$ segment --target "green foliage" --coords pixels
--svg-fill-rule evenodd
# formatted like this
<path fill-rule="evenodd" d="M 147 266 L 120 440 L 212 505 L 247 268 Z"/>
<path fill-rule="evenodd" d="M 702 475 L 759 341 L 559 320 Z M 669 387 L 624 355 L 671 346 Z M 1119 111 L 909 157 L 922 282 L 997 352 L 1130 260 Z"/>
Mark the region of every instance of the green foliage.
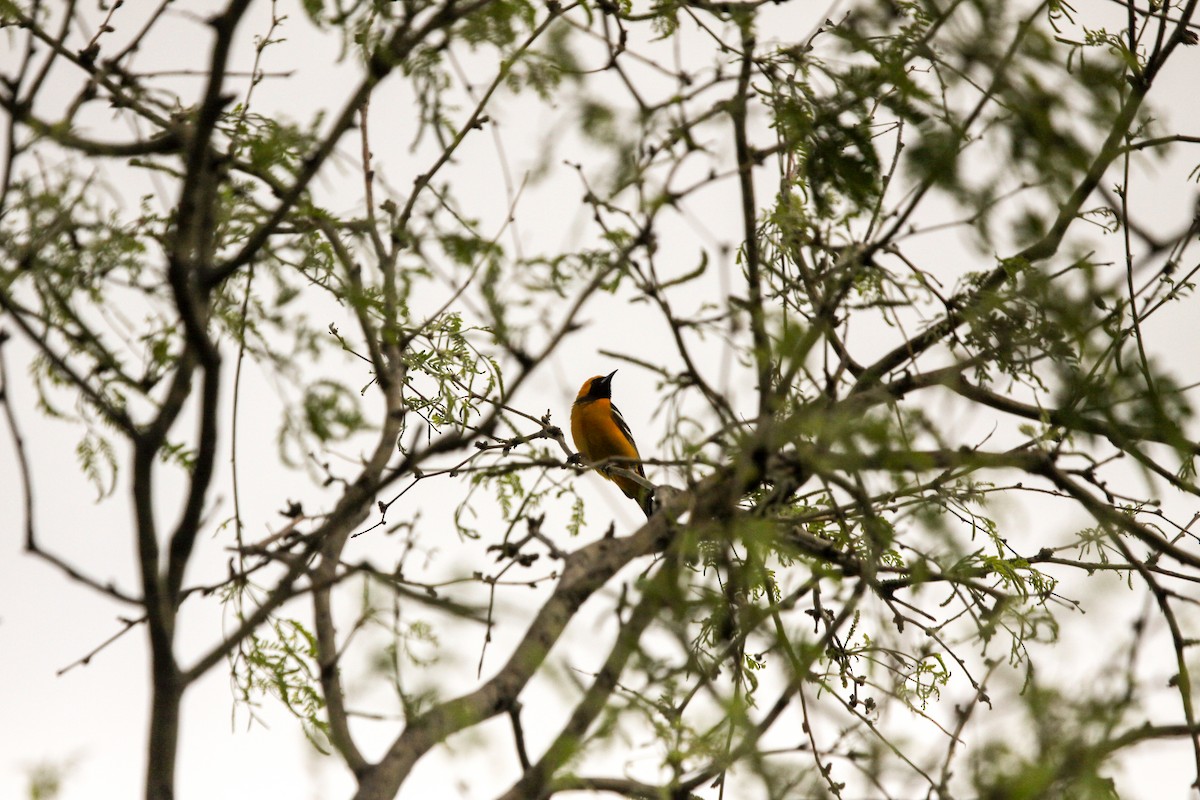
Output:
<path fill-rule="evenodd" d="M 302 7 L 305 13 L 314 24 L 319 24 L 322 22 L 324 7 L 324 0 L 302 0 Z"/>
<path fill-rule="evenodd" d="M 410 349 L 403 360 L 409 371 L 412 392 L 408 407 L 436 428 L 446 425 L 467 425 L 470 419 L 480 412 L 480 398 L 486 397 L 500 385 L 499 366 L 481 350 L 473 335 L 490 333 L 486 329 L 464 326 L 460 314 L 447 313 L 418 329 L 416 339 L 423 347 Z M 433 392 L 424 391 L 417 379 L 420 375 L 432 380 Z"/>
<path fill-rule="evenodd" d="M 823 218 L 837 212 L 853 216 L 870 212 L 882 191 L 882 168 L 874 144 L 873 98 L 857 93 L 865 89 L 835 74 L 825 74 L 838 85 L 830 96 L 793 77 L 777 84 L 774 95 L 768 99 L 774 115 L 774 129 L 796 157 L 794 172 L 797 188 L 811 200 L 816 215 Z"/>
<path fill-rule="evenodd" d="M 17 4 L 15 0 L 0 0 L 0 18 L 7 22 L 14 21 L 24 14 L 22 7 Z"/>
<path fill-rule="evenodd" d="M 554 97 L 554 91 L 560 88 L 563 81 L 579 82 L 581 69 L 573 43 L 570 27 L 564 23 L 555 23 L 550 26 L 539 45 L 529 51 L 527 55 L 514 64 L 506 83 L 509 89 L 516 91 L 527 87 L 533 89 L 540 99 L 548 101 Z"/>
<path fill-rule="evenodd" d="M 27 768 L 28 794 L 29 800 L 56 800 L 60 795 L 71 774 L 75 769 L 74 759 L 67 759 L 62 761 L 43 760 Z M 3 3 L 0 3 L 0 11 L 2 11 Z"/>
<path fill-rule="evenodd" d="M 136 354 L 124 346 L 114 346 L 107 334 L 98 333 L 105 327 L 121 328 L 125 322 L 116 309 L 119 303 L 150 295 L 159 289 L 159 278 L 146 255 L 162 233 L 155 222 L 129 223 L 102 201 L 95 189 L 95 178 L 78 174 L 70 163 L 56 169 L 13 181 L 10 189 L 13 212 L 0 219 L 0 248 L 10 256 L 0 263 L 0 291 L 12 299 L 5 305 L 38 309 L 50 339 L 72 353 L 74 368 L 94 379 L 95 394 L 117 407 L 123 407 L 129 393 L 143 393 L 156 382 L 161 366 L 153 361 L 139 374 L 130 363 Z M 46 389 L 71 385 L 62 362 L 47 359 L 36 362 L 35 371 L 40 401 L 45 409 L 58 408 Z M 161 328 L 153 324 L 145 337 L 153 337 Z"/>
<path fill-rule="evenodd" d="M 478 13 L 470 15 L 465 19 L 460 32 L 462 39 L 473 47 L 485 44 L 504 50 L 510 47 L 522 36 L 528 33 L 536 23 L 537 6 L 525 0 L 500 0 L 485 4 Z"/>
<path fill-rule="evenodd" d="M 80 441 L 76 448 L 76 454 L 83 472 L 97 492 L 96 500 L 100 501 L 114 492 L 117 484 L 118 465 L 115 452 L 111 444 L 105 437 L 89 431 Z"/>
<path fill-rule="evenodd" d="M 1064 370 L 1070 370 L 1078 365 L 1078 349 L 1067 338 L 1069 332 L 1089 327 L 1089 307 L 1067 302 L 1056 286 L 1026 264 L 1010 261 L 1002 265 L 1011 277 L 1000 292 L 986 291 L 979 295 L 984 299 L 967 318 L 969 329 L 961 339 L 967 357 L 979 361 L 974 373 L 981 382 L 993 380 L 997 372 L 1020 381 L 1038 383 L 1043 379 L 1042 361 L 1047 358 Z M 961 291 L 979 293 L 988 276 L 985 272 L 967 276 Z M 1063 314 L 1079 317 L 1078 310 L 1083 312 L 1081 319 L 1063 320 Z"/>
<path fill-rule="evenodd" d="M 308 386 L 303 401 L 303 411 L 307 430 L 322 444 L 343 441 L 364 428 L 366 423 L 360 409 L 357 396 L 346 387 L 331 380 L 320 380 Z"/>
<path fill-rule="evenodd" d="M 318 141 L 320 119 L 316 120 L 311 129 L 305 130 L 292 122 L 264 116 L 252 112 L 244 106 L 239 105 L 232 108 L 224 118 L 231 138 L 231 152 L 245 158 L 245 167 L 248 172 L 257 175 L 271 175 L 281 179 L 297 173 L 302 166 L 304 159 Z"/>
<path fill-rule="evenodd" d="M 972 761 L 972 780 L 980 797 L 996 800 L 1018 800 L 1049 797 L 1077 799 L 1118 798 L 1112 778 L 1104 775 L 1109 752 L 1102 742 L 1125 712 L 1126 702 L 1118 698 L 1107 698 L 1102 702 L 1086 700 L 1080 702 L 1050 691 L 1034 690 L 1026 693 L 1024 710 L 1031 727 L 1032 738 L 1026 741 L 1013 741 L 1009 738 L 991 740 Z"/>
<path fill-rule="evenodd" d="M 897 691 L 899 696 L 921 711 L 927 709 L 931 701 L 940 700 L 943 689 L 949 685 L 952 673 L 941 653 L 932 653 L 910 661 L 906 668 L 899 670 Z M 901 657 L 901 664 L 909 660 Z"/>
<path fill-rule="evenodd" d="M 232 663 L 234 684 L 239 704 L 253 715 L 261 696 L 273 697 L 301 722 L 305 736 L 320 752 L 327 754 L 328 725 L 321 715 L 325 704 L 316 682 L 319 672 L 318 650 L 315 637 L 298 620 L 273 620 L 269 627 L 269 635 L 253 634 L 242 645 Z"/>

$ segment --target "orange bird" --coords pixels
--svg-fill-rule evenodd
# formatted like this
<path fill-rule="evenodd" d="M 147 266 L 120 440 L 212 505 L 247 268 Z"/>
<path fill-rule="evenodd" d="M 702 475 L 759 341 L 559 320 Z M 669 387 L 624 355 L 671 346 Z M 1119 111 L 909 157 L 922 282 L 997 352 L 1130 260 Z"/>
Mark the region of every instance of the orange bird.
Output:
<path fill-rule="evenodd" d="M 609 473 L 612 466 L 630 470 L 645 478 L 637 447 L 629 427 L 611 400 L 611 383 L 616 370 L 606 376 L 595 376 L 584 382 L 572 407 L 571 414 L 571 432 L 576 447 L 587 462 L 602 462 L 610 458 L 624 458 L 636 460 L 605 465 L 598 468 L 602 476 L 614 482 L 626 496 L 636 501 L 648 518 L 653 511 L 653 492 L 630 478 Z"/>

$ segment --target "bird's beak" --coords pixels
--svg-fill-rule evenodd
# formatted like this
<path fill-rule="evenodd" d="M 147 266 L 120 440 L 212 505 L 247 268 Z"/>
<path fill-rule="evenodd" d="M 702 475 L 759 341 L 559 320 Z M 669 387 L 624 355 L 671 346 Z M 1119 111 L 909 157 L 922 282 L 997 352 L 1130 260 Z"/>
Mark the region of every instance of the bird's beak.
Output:
<path fill-rule="evenodd" d="M 611 383 L 611 380 L 618 370 L 614 370 L 614 371 L 608 374 L 605 378 L 605 382 L 607 383 Z"/>

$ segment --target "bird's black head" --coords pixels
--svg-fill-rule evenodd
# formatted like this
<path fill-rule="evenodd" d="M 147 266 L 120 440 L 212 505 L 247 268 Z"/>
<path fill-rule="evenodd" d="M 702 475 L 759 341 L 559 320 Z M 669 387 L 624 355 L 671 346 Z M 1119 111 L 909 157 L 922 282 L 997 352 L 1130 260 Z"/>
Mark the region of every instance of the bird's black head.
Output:
<path fill-rule="evenodd" d="M 583 384 L 577 397 L 576 402 L 583 402 L 601 399 L 611 399 L 611 382 L 617 370 L 615 370 L 606 376 L 596 376 L 589 379 Z"/>

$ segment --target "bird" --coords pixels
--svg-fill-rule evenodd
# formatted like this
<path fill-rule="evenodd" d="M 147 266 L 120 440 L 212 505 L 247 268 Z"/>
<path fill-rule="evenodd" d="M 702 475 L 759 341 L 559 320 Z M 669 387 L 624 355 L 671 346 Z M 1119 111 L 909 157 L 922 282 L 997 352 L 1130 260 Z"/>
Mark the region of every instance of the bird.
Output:
<path fill-rule="evenodd" d="M 640 454 L 629 427 L 612 400 L 611 382 L 617 370 L 605 376 L 595 376 L 586 380 L 579 391 L 571 409 L 571 433 L 577 449 L 587 462 L 602 462 L 610 458 L 640 459 Z M 635 500 L 648 519 L 653 510 L 653 491 L 630 478 L 609 472 L 613 466 L 630 470 L 645 479 L 645 474 L 640 461 L 603 465 L 598 468 L 602 476 L 614 482 L 628 498 Z"/>

